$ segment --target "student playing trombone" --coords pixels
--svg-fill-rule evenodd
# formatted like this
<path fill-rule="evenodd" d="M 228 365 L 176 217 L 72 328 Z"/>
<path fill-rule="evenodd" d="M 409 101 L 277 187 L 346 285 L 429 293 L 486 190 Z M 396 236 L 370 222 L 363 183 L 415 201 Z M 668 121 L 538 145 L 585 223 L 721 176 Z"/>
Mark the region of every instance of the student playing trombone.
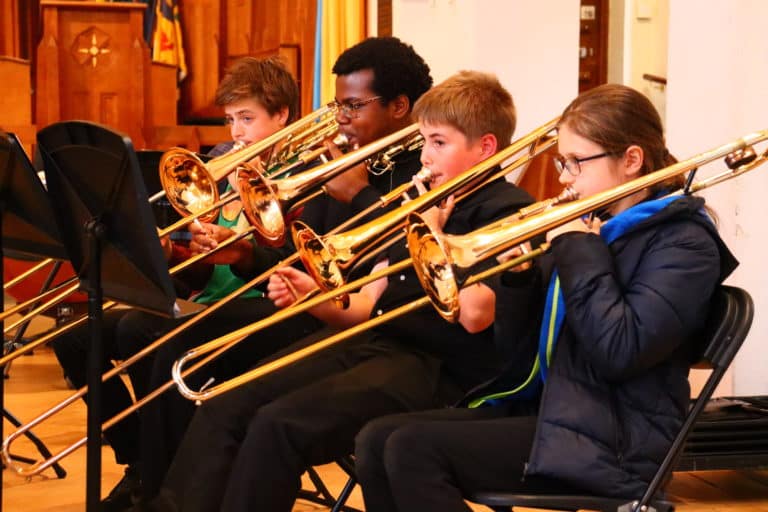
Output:
<path fill-rule="evenodd" d="M 503 275 L 497 288 L 496 340 L 500 347 L 512 348 L 507 370 L 488 386 L 466 397 L 474 408 L 458 408 L 381 418 L 368 424 L 356 438 L 356 465 L 367 511 L 469 510 L 462 497 L 484 490 L 526 493 L 589 494 L 624 497 L 640 496 L 662 461 L 687 411 L 690 392 L 687 377 L 696 331 L 703 327 L 714 289 L 737 265 L 704 209 L 704 199 L 692 196 L 662 197 L 682 186 L 682 177 L 655 188 L 643 189 L 611 205 L 598 218 L 570 221 L 546 233 L 552 251 L 528 269 Z M 580 197 L 588 197 L 675 163 L 666 148 L 660 117 L 648 99 L 631 88 L 608 84 L 583 93 L 566 108 L 560 120 L 557 165 L 561 184 L 572 187 Z M 530 288 L 539 291 L 535 309 L 518 298 L 530 295 Z M 526 333 L 530 342 L 520 345 L 521 334 Z"/>

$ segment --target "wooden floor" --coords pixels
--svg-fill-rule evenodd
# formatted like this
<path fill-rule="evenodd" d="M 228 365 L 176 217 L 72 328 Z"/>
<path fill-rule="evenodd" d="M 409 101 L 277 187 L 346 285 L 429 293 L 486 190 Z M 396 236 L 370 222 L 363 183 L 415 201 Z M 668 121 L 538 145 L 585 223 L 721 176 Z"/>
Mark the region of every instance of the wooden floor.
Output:
<path fill-rule="evenodd" d="M 745 512 L 749 511 L 768 512 L 768 471 L 736 472 L 732 470 L 675 474 L 670 490 L 675 501 L 679 503 L 678 510 L 685 512 Z M 85 450 L 81 449 L 63 460 L 62 464 L 68 473 L 65 479 L 57 479 L 51 469 L 27 481 L 7 471 L 3 471 L 3 512 L 79 512 L 84 510 L 85 482 Z M 71 394 L 49 347 L 35 350 L 35 355 L 22 357 L 13 362 L 6 386 L 5 404 L 8 410 L 24 422 Z M 85 406 L 79 401 L 54 418 L 33 430 L 54 453 L 84 436 Z M 115 465 L 110 449 L 105 447 L 103 453 L 102 491 L 105 495 L 122 475 L 122 467 Z M 333 464 L 319 468 L 320 475 L 333 491 L 340 489 L 346 480 L 344 473 Z M 12 453 L 37 458 L 37 452 L 30 443 L 23 439 L 13 445 Z M 293 511 L 327 510 L 323 507 L 308 502 L 298 502 Z M 357 488 L 348 503 L 354 507 L 363 508 L 360 492 Z M 3 434 L 8 435 L 12 426 L 5 421 Z M 473 510 L 488 510 L 483 507 L 473 506 Z"/>

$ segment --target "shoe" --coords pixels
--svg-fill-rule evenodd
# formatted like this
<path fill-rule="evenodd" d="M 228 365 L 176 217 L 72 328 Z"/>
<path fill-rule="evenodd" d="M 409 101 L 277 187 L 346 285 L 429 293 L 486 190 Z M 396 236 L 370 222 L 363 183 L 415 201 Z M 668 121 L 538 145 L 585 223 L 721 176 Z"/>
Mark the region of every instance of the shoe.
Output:
<path fill-rule="evenodd" d="M 129 465 L 126 468 L 124 476 L 110 492 L 108 496 L 100 502 L 100 512 L 121 512 L 132 507 L 134 503 L 138 502 L 141 494 L 141 482 L 137 468 Z"/>

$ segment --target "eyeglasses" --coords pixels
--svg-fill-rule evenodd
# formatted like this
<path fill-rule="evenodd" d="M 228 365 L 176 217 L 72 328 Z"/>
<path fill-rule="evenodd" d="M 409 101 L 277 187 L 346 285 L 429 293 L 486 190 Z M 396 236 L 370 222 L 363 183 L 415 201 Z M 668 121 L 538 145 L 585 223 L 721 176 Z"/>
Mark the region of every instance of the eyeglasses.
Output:
<path fill-rule="evenodd" d="M 359 116 L 359 112 L 363 107 L 372 102 L 383 98 L 380 96 L 375 96 L 370 98 L 354 102 L 347 102 L 341 103 L 336 100 L 332 101 L 329 106 L 336 108 L 345 117 L 350 118 L 356 118 Z"/>
<path fill-rule="evenodd" d="M 554 161 L 557 172 L 561 174 L 565 171 L 575 177 L 581 175 L 581 163 L 605 157 L 614 154 L 611 152 L 605 152 L 587 157 L 579 158 L 572 157 L 566 158 L 560 155 L 554 156 Z"/>

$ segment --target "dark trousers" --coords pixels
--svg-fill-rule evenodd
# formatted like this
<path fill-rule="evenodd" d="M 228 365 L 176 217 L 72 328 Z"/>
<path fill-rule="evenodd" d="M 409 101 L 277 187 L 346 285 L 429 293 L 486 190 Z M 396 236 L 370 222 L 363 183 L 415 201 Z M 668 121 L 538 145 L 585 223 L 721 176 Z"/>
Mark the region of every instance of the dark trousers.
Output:
<path fill-rule="evenodd" d="M 177 509 L 185 512 L 206 511 L 290 511 L 300 487 L 300 475 L 310 466 L 330 462 L 352 452 L 356 433 L 371 419 L 388 414 L 439 407 L 456 400 L 462 393 L 441 371 L 440 361 L 429 355 L 405 348 L 392 341 L 379 339 L 372 341 L 369 333 L 252 382 L 203 404 L 197 411 L 168 473 L 161 496 L 156 502 L 171 501 Z M 326 331 L 297 342 L 289 351 L 326 336 Z"/>
<path fill-rule="evenodd" d="M 536 416 L 514 416 L 534 410 L 524 404 L 520 408 L 505 406 L 470 409 L 447 409 L 389 416 L 371 422 L 356 436 L 356 474 L 362 487 L 366 512 L 385 512 L 423 510 L 455 511 L 468 512 L 472 510 L 464 503 L 464 497 L 481 490 L 518 491 L 535 493 L 570 492 L 568 486 L 540 478 L 524 477 L 523 470 L 530 453 L 536 426 Z"/>
<path fill-rule="evenodd" d="M 136 353 L 153 339 L 147 335 L 159 326 L 165 325 L 168 320 L 158 316 L 126 309 L 111 309 L 103 314 L 102 334 L 103 352 L 102 373 L 113 368 L 112 360 L 124 359 Z M 90 333 L 88 325 L 84 324 L 57 337 L 53 342 L 53 349 L 66 377 L 78 388 L 86 385 Z M 136 413 L 128 416 L 104 432 L 105 437 L 115 452 L 116 461 L 120 464 L 135 464 L 139 457 L 139 418 Z M 132 404 L 133 400 L 128 389 L 119 377 L 115 376 L 102 384 L 102 420 L 105 421 Z M 146 395 L 150 364 L 145 363 L 133 365 L 127 369 L 135 395 L 140 398 Z M 122 330 L 130 330 L 133 334 L 122 343 L 118 341 Z"/>
<path fill-rule="evenodd" d="M 141 458 L 142 492 L 145 498 L 151 498 L 157 493 L 178 446 L 196 409 L 195 404 L 182 396 L 172 388 L 143 407 L 141 411 Z M 156 389 L 170 380 L 172 364 L 184 353 L 194 347 L 273 314 L 277 309 L 267 298 L 234 299 L 200 322 L 176 335 L 159 348 L 152 362 L 149 388 Z M 211 379 L 213 385 L 244 372 L 257 362 L 287 345 L 292 340 L 298 339 L 318 329 L 322 324 L 310 315 L 302 315 L 262 331 L 246 339 L 217 359 L 187 377 L 184 381 L 193 389 L 199 389 Z"/>

